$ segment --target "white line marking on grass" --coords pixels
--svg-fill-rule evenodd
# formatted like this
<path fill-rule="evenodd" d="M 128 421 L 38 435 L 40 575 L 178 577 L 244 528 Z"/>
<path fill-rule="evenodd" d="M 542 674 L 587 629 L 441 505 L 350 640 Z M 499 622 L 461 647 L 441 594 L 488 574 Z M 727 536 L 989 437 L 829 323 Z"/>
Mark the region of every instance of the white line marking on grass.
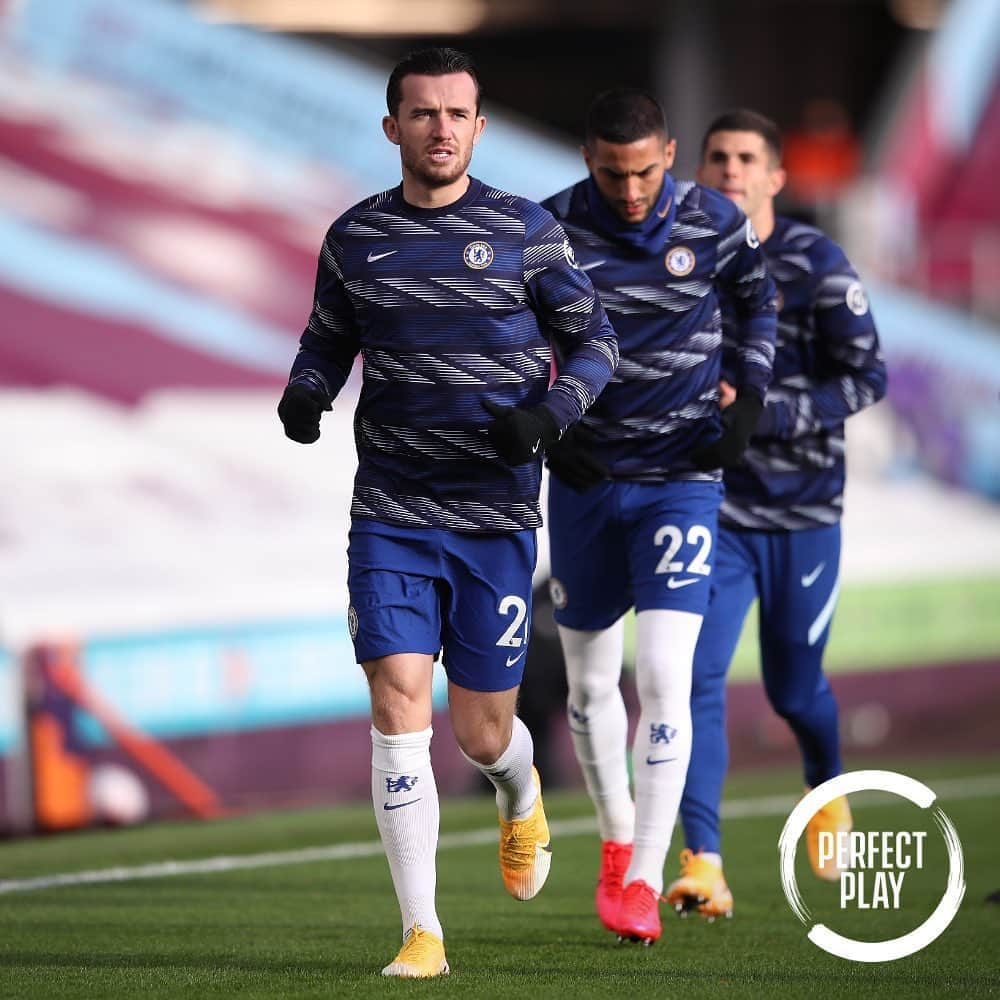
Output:
<path fill-rule="evenodd" d="M 380 841 L 370 841 L 247 855 L 223 856 L 187 861 L 167 861 L 128 867 L 118 867 L 17 879 L 0 880 L 0 894 L 37 891 L 47 889 L 189 875 L 208 874 L 317 862 L 338 861 L 381 856 L 383 851 Z M 793 797 L 778 795 L 731 800 L 722 804 L 722 817 L 729 820 L 745 818 L 788 815 L 797 800 Z M 953 800 L 1000 796 L 1000 774 L 937 781 L 934 788 L 939 798 Z M 438 842 L 439 850 L 444 850 L 496 843 L 498 836 L 497 826 L 487 828 L 441 835 Z M 581 817 L 573 819 L 549 821 L 552 835 L 566 837 L 593 833 L 597 829 L 595 817 Z"/>

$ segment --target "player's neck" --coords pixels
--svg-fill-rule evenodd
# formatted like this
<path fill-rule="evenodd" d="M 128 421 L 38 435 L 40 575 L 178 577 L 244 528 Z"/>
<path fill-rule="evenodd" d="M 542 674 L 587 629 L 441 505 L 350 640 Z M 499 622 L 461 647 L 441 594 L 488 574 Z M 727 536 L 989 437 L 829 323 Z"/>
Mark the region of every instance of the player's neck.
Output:
<path fill-rule="evenodd" d="M 755 212 L 751 218 L 751 222 L 758 238 L 761 243 L 765 242 L 773 232 L 775 227 L 775 215 L 773 203 L 769 201 L 764 204 Z"/>
<path fill-rule="evenodd" d="M 444 186 L 428 186 L 404 169 L 402 181 L 402 193 L 405 201 L 416 208 L 433 209 L 449 205 L 459 200 L 467 192 L 471 182 L 467 173 L 463 173 L 460 178 Z"/>

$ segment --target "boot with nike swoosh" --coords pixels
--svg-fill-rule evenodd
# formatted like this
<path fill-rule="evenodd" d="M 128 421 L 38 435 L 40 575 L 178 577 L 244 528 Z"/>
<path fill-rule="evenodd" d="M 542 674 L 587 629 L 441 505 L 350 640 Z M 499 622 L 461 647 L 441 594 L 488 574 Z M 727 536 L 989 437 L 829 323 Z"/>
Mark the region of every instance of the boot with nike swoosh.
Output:
<path fill-rule="evenodd" d="M 551 862 L 550 834 L 544 810 L 537 769 L 533 768 L 532 774 L 538 793 L 532 812 L 527 819 L 507 821 L 500 817 L 500 828 L 499 861 L 504 884 L 508 892 L 515 898 L 523 901 L 533 898 L 542 888 L 548 876 Z"/>

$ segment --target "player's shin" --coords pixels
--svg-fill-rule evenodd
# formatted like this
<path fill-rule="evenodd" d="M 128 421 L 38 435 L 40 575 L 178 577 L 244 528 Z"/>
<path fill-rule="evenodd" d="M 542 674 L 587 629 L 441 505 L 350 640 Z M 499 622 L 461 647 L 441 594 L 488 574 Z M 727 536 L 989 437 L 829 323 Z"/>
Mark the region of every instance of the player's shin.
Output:
<path fill-rule="evenodd" d="M 530 733 L 522 721 L 515 716 L 512 722 L 512 734 L 510 742 L 498 759 L 490 764 L 483 764 L 465 755 L 495 787 L 500 826 L 499 860 L 502 879 L 507 891 L 518 900 L 532 899 L 546 883 L 551 864 L 550 835 L 542 801 L 540 777 L 533 765 L 533 744 Z"/>
<path fill-rule="evenodd" d="M 568 723 L 576 755 L 581 767 L 589 794 L 595 806 L 602 841 L 628 844 L 632 842 L 634 810 L 629 784 L 627 757 L 628 718 L 619 685 L 623 646 L 623 623 L 620 621 L 606 630 L 587 631 L 558 627 L 566 666 L 568 683 Z"/>
<path fill-rule="evenodd" d="M 498 812 L 504 820 L 522 820 L 530 816 L 539 793 L 532 777 L 533 757 L 534 749 L 530 732 L 520 718 L 514 716 L 511 739 L 508 746 L 498 759 L 491 764 L 482 764 L 462 753 L 495 787 Z"/>
<path fill-rule="evenodd" d="M 439 828 L 439 802 L 430 756 L 431 727 L 419 732 L 387 736 L 372 727 L 372 795 L 376 821 L 389 864 L 393 883 L 401 911 L 403 936 L 416 926 L 442 939 L 443 934 L 435 906 L 436 870 L 436 850 Z"/>
<path fill-rule="evenodd" d="M 625 876 L 625 885 L 640 879 L 657 892 L 662 891 L 664 865 L 679 807 L 690 757 L 692 739 L 690 705 L 691 664 L 702 617 L 686 612 L 663 610 L 642 611 L 637 617 L 636 678 L 640 704 L 640 713 L 633 745 L 633 762 L 636 810 L 632 860 Z"/>

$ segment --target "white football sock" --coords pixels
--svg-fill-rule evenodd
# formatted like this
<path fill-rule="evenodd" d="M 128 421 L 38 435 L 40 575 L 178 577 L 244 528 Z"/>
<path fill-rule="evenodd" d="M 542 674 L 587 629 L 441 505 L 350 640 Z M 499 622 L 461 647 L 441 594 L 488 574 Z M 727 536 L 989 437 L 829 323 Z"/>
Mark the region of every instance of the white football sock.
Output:
<path fill-rule="evenodd" d="M 628 718 L 619 685 L 622 666 L 624 625 L 621 619 L 606 630 L 582 631 L 559 626 L 559 634 L 566 666 L 569 691 L 568 700 L 568 720 L 575 751 L 591 798 L 595 806 L 601 839 L 630 844 L 633 838 L 634 808 L 629 786 L 627 759 Z"/>
<path fill-rule="evenodd" d="M 625 877 L 625 885 L 640 878 L 658 892 L 662 891 L 664 866 L 685 782 L 692 744 L 690 702 L 692 661 L 703 617 L 692 613 L 669 610 L 648 610 L 637 614 L 636 651 L 636 680 L 640 705 L 640 714 L 633 745 L 633 772 L 635 784 L 635 833 L 632 859 Z"/>
<path fill-rule="evenodd" d="M 463 754 L 496 788 L 496 801 L 499 814 L 506 821 L 527 819 L 531 814 L 537 799 L 538 790 L 532 778 L 533 756 L 533 742 L 528 728 L 516 715 L 513 720 L 512 733 L 509 745 L 496 761 L 488 765 L 482 764 Z"/>
<path fill-rule="evenodd" d="M 393 883 L 401 911 L 403 935 L 415 924 L 443 939 L 443 931 L 435 909 L 436 870 L 436 851 L 439 828 L 439 800 L 430 757 L 431 727 L 419 732 L 386 736 L 372 726 L 372 795 L 376 821 L 389 864 Z"/>

